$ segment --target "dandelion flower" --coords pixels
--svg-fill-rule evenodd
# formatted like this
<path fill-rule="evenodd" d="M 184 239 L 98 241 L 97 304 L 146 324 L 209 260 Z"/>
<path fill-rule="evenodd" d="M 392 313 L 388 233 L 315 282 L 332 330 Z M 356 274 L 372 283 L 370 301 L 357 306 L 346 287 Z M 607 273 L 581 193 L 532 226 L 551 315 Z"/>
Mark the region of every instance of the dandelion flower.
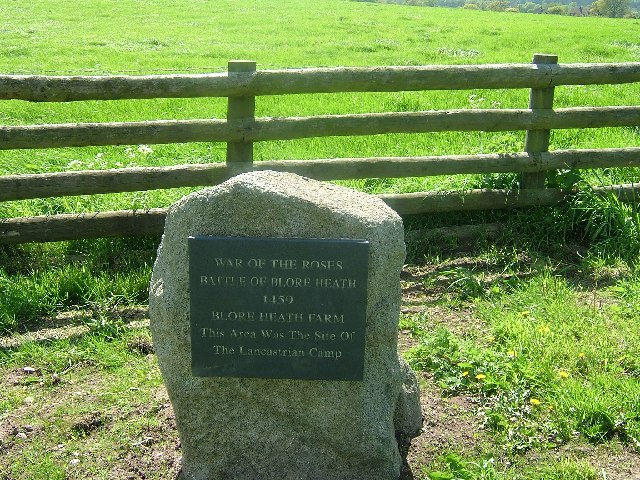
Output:
<path fill-rule="evenodd" d="M 564 379 L 569 377 L 571 375 L 566 371 L 562 370 L 558 372 L 558 374 L 559 376 Z"/>
<path fill-rule="evenodd" d="M 541 402 L 539 399 L 535 398 L 531 398 L 530 400 L 530 404 L 534 406 L 538 406 L 542 403 Z"/>
<path fill-rule="evenodd" d="M 539 334 L 540 333 L 544 335 L 549 334 L 551 331 L 550 327 L 546 324 L 543 324 L 538 327 Z"/>
<path fill-rule="evenodd" d="M 586 358 L 584 357 L 586 356 L 584 352 L 580 352 L 578 355 L 578 358 L 582 359 Z"/>
<path fill-rule="evenodd" d="M 479 380 L 482 380 L 486 378 L 486 375 L 481 373 L 478 374 L 474 377 Z"/>
<path fill-rule="evenodd" d="M 509 350 L 507 353 L 509 357 L 516 357 L 516 353 L 515 350 Z"/>
<path fill-rule="evenodd" d="M 467 377 L 469 373 L 468 371 L 464 371 L 463 373 L 462 371 L 462 376 L 465 377 Z"/>

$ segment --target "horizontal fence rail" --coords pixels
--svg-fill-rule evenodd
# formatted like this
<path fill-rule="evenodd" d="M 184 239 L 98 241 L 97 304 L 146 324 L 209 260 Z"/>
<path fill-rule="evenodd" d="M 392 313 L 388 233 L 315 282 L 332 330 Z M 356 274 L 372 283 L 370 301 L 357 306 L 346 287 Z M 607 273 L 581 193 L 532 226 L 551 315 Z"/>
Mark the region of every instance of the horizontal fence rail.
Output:
<path fill-rule="evenodd" d="M 532 64 L 300 69 L 256 71 L 255 61 L 231 61 L 228 73 L 195 75 L 103 76 L 58 77 L 33 75 L 0 75 L 0 100 L 55 102 L 165 98 L 228 97 L 227 119 L 156 120 L 137 122 L 85 123 L 0 126 L 0 150 L 200 142 L 227 142 L 227 163 L 199 164 L 0 176 L 0 202 L 77 195 L 86 195 L 215 185 L 243 171 L 260 170 L 287 171 L 324 181 L 369 178 L 392 178 L 463 174 L 516 173 L 520 179 L 520 189 L 508 190 L 485 189 L 454 192 L 424 192 L 379 196 L 400 214 L 515 208 L 556 205 L 571 199 L 578 191 L 544 187 L 545 173 L 551 170 L 630 167 L 640 167 L 640 147 L 549 151 L 550 130 L 640 126 L 640 105 L 553 108 L 554 88 L 563 85 L 623 84 L 640 82 L 640 63 L 558 65 L 557 56 L 536 54 Z M 265 161 L 253 162 L 253 142 L 335 136 L 429 133 L 449 131 L 526 131 L 525 151 L 496 154 Z M 324 93 L 483 89 L 530 88 L 529 109 L 477 109 L 332 115 L 274 118 L 255 118 L 256 96 Z M 145 210 L 83 213 L 0 219 L 0 243 L 40 242 L 116 236 L 152 235 L 162 233 L 166 208 Z M 624 201 L 637 201 L 638 184 L 594 188 L 594 193 L 614 195 Z"/>
<path fill-rule="evenodd" d="M 100 212 L 0 219 L 0 243 L 14 244 L 32 242 L 47 242 L 102 237 L 157 235 L 162 234 L 167 210 L 163 208 L 147 210 Z M 545 188 L 522 190 L 493 190 L 483 189 L 454 192 L 424 192 L 408 194 L 386 195 L 378 195 L 384 202 L 401 215 L 417 214 L 426 212 L 446 212 L 550 206 L 564 202 L 577 192 L 558 189 Z M 637 200 L 640 196 L 640 184 L 627 184 L 615 186 L 595 187 L 594 192 L 603 195 L 614 195 L 624 201 Z"/>
<path fill-rule="evenodd" d="M 371 178 L 394 178 L 462 174 L 514 173 L 533 173 L 555 170 L 583 168 L 640 167 L 640 147 L 633 148 L 569 150 L 546 152 L 410 157 L 384 157 L 306 160 L 262 161 L 246 166 L 245 170 L 262 170 L 285 171 L 324 181 Z M 186 187 L 194 187 L 218 184 L 238 173 L 238 169 L 222 163 L 167 166 L 163 167 L 136 167 L 108 170 L 94 170 L 0 176 L 0 201 L 19 200 L 38 198 L 127 192 Z"/>
<path fill-rule="evenodd" d="M 640 81 L 640 62 L 620 64 L 576 64 L 448 65 L 442 66 L 325 68 L 297 70 L 266 70 L 249 73 L 139 76 L 48 76 L 0 75 L 0 100 L 14 99 L 41 102 L 60 102 L 98 100 L 254 96 L 317 93 L 484 89 L 505 88 L 541 88 L 563 85 L 620 84 Z"/>
<path fill-rule="evenodd" d="M 453 131 L 505 131 L 592 128 L 631 126 L 640 125 L 640 108 L 617 106 L 613 107 L 584 107 L 553 110 L 499 109 L 460 110 L 344 115 L 327 115 L 311 117 L 261 118 L 228 122 L 223 120 L 188 120 L 111 123 L 36 125 L 0 127 L 0 149 L 41 149 L 70 146 L 74 147 L 120 145 L 182 143 L 195 142 L 249 142 L 283 140 L 333 136 L 359 136 L 401 133 L 419 133 Z"/>

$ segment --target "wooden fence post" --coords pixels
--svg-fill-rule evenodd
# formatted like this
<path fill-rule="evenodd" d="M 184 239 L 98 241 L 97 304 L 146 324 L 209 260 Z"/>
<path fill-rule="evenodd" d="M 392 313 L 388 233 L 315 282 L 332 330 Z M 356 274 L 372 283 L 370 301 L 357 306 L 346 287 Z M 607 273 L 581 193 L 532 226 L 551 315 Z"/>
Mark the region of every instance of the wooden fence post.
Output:
<path fill-rule="evenodd" d="M 226 159 L 227 165 L 232 175 L 249 169 L 253 162 L 253 142 L 239 141 L 237 142 L 227 142 L 227 148 Z M 227 122 L 244 119 L 255 119 L 255 96 L 228 97 Z M 239 82 L 246 81 L 245 79 L 256 71 L 256 61 L 233 60 L 228 62 L 228 74 L 230 78 L 236 77 Z"/>
<path fill-rule="evenodd" d="M 526 134 L 525 147 L 525 151 L 529 153 L 547 152 L 549 146 L 550 130 L 528 130 Z M 538 109 L 552 109 L 554 97 L 554 86 L 542 88 L 532 88 L 530 94 L 529 108 L 533 110 Z M 544 188 L 546 174 L 543 172 L 538 173 L 523 173 L 520 177 L 520 188 L 527 189 Z M 532 63 L 538 65 L 558 63 L 558 55 L 534 54 Z"/>

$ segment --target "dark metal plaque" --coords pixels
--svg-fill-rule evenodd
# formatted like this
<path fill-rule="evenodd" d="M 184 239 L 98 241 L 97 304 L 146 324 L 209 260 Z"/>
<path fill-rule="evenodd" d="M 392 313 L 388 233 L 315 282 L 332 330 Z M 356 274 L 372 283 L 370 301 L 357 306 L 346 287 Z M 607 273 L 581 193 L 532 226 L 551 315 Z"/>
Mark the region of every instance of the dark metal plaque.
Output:
<path fill-rule="evenodd" d="M 189 236 L 189 251 L 190 316 L 193 376 L 205 376 L 337 380 L 363 380 L 369 242 L 362 240 L 307 239 Z"/>

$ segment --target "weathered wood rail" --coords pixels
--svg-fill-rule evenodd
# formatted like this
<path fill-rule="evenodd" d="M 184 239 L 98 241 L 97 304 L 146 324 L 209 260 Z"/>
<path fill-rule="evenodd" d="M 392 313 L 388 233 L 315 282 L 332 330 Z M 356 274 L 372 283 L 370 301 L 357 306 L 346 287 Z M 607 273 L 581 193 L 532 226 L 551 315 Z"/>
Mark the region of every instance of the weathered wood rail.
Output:
<path fill-rule="evenodd" d="M 427 112 L 389 113 L 304 117 L 243 119 L 234 121 L 214 120 L 192 120 L 72 124 L 0 127 L 0 149 L 35 149 L 133 144 L 158 144 L 200 142 L 250 142 L 284 140 L 331 136 L 356 136 L 398 133 L 418 133 L 452 131 L 479 131 L 538 130 L 632 126 L 640 124 L 640 110 L 636 107 L 612 107 L 586 108 L 557 109 L 555 110 L 493 109 L 433 111 Z"/>
<path fill-rule="evenodd" d="M 50 77 L 44 76 L 0 76 L 0 100 L 16 99 L 30 101 L 48 102 L 164 98 L 233 97 L 314 93 L 413 91 L 426 90 L 450 90 L 516 88 L 544 88 L 562 85 L 617 84 L 639 82 L 640 78 L 638 63 L 612 64 L 576 64 L 572 65 L 542 64 L 539 59 L 555 56 L 538 56 L 533 64 L 495 65 L 462 65 L 395 67 L 297 69 L 274 71 L 247 71 L 212 74 L 186 75 L 119 76 Z"/>
<path fill-rule="evenodd" d="M 570 168 L 640 167 L 640 148 L 548 151 L 551 129 L 596 128 L 640 125 L 640 106 L 553 108 L 554 87 L 565 85 L 619 84 L 640 82 L 640 63 L 560 65 L 554 55 L 536 55 L 531 65 L 494 65 L 304 69 L 300 70 L 256 71 L 254 62 L 230 62 L 228 74 L 86 77 L 0 76 L 0 100 L 20 100 L 38 102 L 200 97 L 228 97 L 227 119 L 8 126 L 0 126 L 0 150 L 109 145 L 202 142 L 227 142 L 227 163 L 0 176 L 0 201 L 73 195 L 111 193 L 216 184 L 243 170 L 267 169 L 293 172 L 321 180 L 513 172 L 521 174 L 520 191 L 478 190 L 445 193 L 423 192 L 400 195 L 381 195 L 382 199 L 401 214 L 460 210 L 510 208 L 556 204 L 572 193 L 544 187 L 545 171 Z M 509 131 L 526 130 L 527 136 L 523 152 L 500 154 L 267 161 L 253 163 L 253 142 L 328 136 L 344 136 L 451 131 Z M 316 93 L 480 89 L 530 88 L 530 109 L 485 109 L 275 118 L 255 118 L 255 98 L 259 96 Z M 165 209 L 154 209 L 146 211 L 121 211 L 0 219 L 0 243 L 42 242 L 94 237 L 156 234 L 162 232 Z M 636 185 L 596 189 L 630 199 L 636 195 Z"/>

